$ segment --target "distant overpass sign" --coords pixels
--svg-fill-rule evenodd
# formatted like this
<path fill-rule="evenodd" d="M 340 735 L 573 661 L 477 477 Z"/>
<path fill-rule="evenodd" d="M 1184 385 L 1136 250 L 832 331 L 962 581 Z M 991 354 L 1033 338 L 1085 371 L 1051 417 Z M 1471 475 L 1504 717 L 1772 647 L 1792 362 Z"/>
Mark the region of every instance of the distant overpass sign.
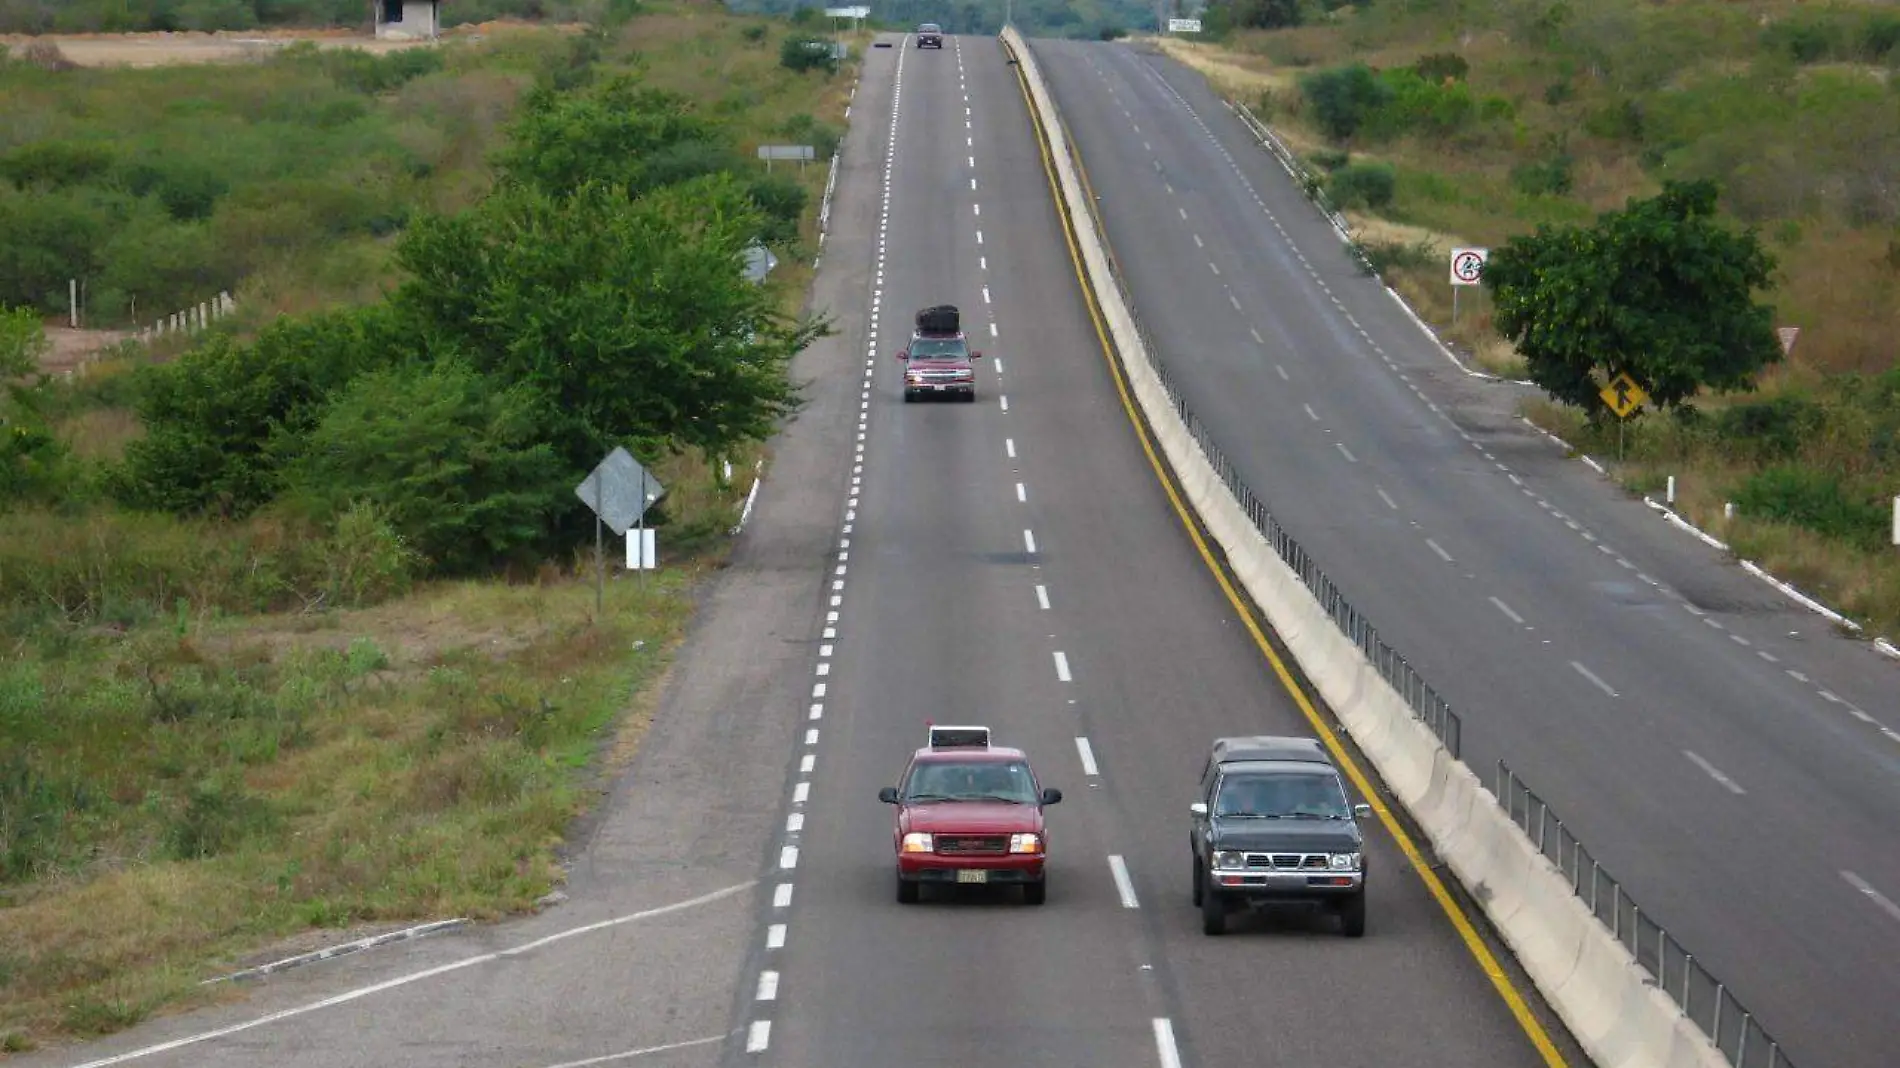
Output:
<path fill-rule="evenodd" d="M 1171 18 L 1168 22 L 1168 30 L 1172 33 L 1200 33 L 1202 29 L 1202 21 L 1197 18 Z"/>
<path fill-rule="evenodd" d="M 827 17 L 845 19 L 863 19 L 869 17 L 871 8 L 867 6 L 852 6 L 850 7 L 830 7 L 823 10 Z"/>

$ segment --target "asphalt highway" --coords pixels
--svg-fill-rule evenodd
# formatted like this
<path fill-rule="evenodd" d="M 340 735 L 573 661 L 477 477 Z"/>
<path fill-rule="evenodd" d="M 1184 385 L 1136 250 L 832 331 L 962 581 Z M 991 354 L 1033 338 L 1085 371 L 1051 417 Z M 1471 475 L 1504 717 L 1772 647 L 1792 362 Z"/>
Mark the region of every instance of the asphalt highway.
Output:
<path fill-rule="evenodd" d="M 1066 248 L 1023 97 L 995 38 L 951 38 L 943 50 L 872 49 L 853 104 L 853 127 L 877 134 L 869 150 L 890 169 L 878 192 L 876 230 L 839 229 L 830 240 L 826 262 L 865 241 L 877 263 L 862 308 L 836 308 L 851 335 L 863 330 L 863 400 L 810 695 L 805 743 L 788 789 L 753 978 L 743 981 L 726 1064 L 811 1068 L 986 1065 L 1117 1066 L 1277 1064 L 1527 1066 L 1546 1062 L 1384 829 L 1370 826 L 1371 928 L 1363 940 L 1342 939 L 1330 921 L 1295 915 L 1243 922 L 1226 938 L 1203 937 L 1189 899 L 1188 802 L 1210 740 L 1225 733 L 1312 733 L 1242 627 L 1169 503 L 1118 400 Z M 1043 782 L 1067 794 L 1052 810 L 1049 903 L 1030 908 L 1011 891 L 927 897 L 915 906 L 895 902 L 890 809 L 875 799 L 925 738 L 926 721 L 987 723 L 1000 743 L 1026 748 Z M 977 403 L 905 405 L 899 351 L 917 307 L 957 303 L 981 359 Z"/>
<path fill-rule="evenodd" d="M 1830 633 L 1826 624 L 1618 493 L 1512 415 L 1513 395 L 1463 377 L 1374 282 L 1359 275 L 1327 224 L 1193 72 L 1127 45 L 1045 41 L 1034 46 L 1081 152 L 1140 316 L 1197 411 L 1250 485 L 1358 606 L 1463 716 L 1464 759 L 1487 780 L 1502 757 L 1551 804 L 1611 872 L 1758 1015 L 1800 1065 L 1883 1068 L 1900 1048 L 1900 1016 L 1893 1003 L 1900 964 L 1900 666 Z"/>

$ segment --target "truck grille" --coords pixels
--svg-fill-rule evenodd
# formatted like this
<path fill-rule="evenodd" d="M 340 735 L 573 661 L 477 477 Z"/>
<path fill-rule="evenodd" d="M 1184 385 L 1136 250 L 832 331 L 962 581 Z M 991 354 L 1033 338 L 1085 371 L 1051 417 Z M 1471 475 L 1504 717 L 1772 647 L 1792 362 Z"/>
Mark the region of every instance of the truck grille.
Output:
<path fill-rule="evenodd" d="M 957 855 L 1007 854 L 1009 842 L 1008 836 L 976 835 L 939 835 L 934 838 L 935 851 L 940 854 Z"/>
<path fill-rule="evenodd" d="M 1295 871 L 1300 870 L 1330 870 L 1329 857 L 1325 854 L 1281 853 L 1246 853 L 1246 867 L 1253 869 Z"/>

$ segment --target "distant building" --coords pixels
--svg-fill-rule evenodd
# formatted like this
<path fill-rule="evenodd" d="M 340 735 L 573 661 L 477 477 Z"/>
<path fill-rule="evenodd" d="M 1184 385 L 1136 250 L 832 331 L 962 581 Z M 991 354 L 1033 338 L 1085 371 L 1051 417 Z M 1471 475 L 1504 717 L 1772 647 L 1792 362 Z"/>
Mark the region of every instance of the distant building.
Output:
<path fill-rule="evenodd" d="M 441 0 L 375 0 L 375 36 L 380 39 L 410 40 L 423 39 L 434 39 L 439 36 Z"/>

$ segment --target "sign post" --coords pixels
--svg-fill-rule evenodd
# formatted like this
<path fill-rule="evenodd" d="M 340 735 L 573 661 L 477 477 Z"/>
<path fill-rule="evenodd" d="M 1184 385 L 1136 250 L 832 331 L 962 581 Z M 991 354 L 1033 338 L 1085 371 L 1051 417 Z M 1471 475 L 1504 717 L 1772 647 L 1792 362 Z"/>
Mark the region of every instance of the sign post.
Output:
<path fill-rule="evenodd" d="M 1197 18 L 1169 18 L 1168 23 L 1168 33 L 1202 33 L 1202 21 Z"/>
<path fill-rule="evenodd" d="M 1618 463 L 1622 461 L 1624 453 L 1624 437 L 1626 422 L 1648 399 L 1648 393 L 1626 372 L 1620 372 L 1598 394 L 1618 420 Z"/>
<path fill-rule="evenodd" d="M 1781 343 L 1785 357 L 1790 354 L 1800 332 L 1800 327 L 1782 327 L 1777 329 L 1777 335 Z"/>
<path fill-rule="evenodd" d="M 1451 251 L 1450 268 L 1450 279 L 1453 295 L 1453 323 L 1456 324 L 1459 311 L 1459 294 L 1462 287 L 1479 285 L 1484 267 L 1488 259 L 1488 248 L 1456 248 Z"/>
<path fill-rule="evenodd" d="M 815 147 L 810 145 L 761 145 L 757 150 L 758 158 L 767 162 L 769 173 L 773 160 L 794 160 L 799 162 L 801 171 L 805 163 L 815 160 Z"/>
<path fill-rule="evenodd" d="M 636 537 L 640 550 L 639 569 L 642 574 L 657 563 L 649 549 L 648 534 L 644 526 L 644 514 L 665 492 L 664 486 L 640 465 L 625 448 L 616 446 L 575 489 L 576 495 L 596 514 L 597 616 L 604 608 L 604 552 L 602 523 L 623 538 L 637 525 Z"/>

